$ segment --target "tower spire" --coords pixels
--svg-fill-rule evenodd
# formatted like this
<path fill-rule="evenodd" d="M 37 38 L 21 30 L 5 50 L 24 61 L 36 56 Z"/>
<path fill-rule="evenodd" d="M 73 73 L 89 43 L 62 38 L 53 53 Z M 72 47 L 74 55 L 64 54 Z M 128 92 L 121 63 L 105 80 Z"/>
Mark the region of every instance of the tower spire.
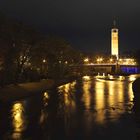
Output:
<path fill-rule="evenodd" d="M 113 20 L 113 26 L 116 27 L 116 20 Z"/>

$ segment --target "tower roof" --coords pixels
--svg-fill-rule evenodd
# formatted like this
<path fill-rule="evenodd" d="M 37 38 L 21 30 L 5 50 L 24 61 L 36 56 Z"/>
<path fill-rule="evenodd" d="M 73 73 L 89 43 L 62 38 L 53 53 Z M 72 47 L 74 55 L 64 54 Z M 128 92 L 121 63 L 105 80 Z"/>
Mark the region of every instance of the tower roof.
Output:
<path fill-rule="evenodd" d="M 116 27 L 116 20 L 113 20 L 113 26 Z"/>
<path fill-rule="evenodd" d="M 117 28 L 116 25 L 116 20 L 114 18 L 113 23 L 113 28 Z"/>

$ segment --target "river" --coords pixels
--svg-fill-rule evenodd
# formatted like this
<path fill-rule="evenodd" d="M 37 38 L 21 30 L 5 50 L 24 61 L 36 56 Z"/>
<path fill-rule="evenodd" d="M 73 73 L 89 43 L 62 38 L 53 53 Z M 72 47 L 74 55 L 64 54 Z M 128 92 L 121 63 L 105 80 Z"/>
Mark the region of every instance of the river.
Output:
<path fill-rule="evenodd" d="M 137 126 L 133 109 L 133 100 L 132 83 L 136 77 L 135 75 L 132 75 L 128 77 L 120 77 L 120 79 L 114 79 L 110 80 L 97 77 L 98 76 L 93 77 L 85 76 L 78 80 L 61 86 L 56 89 L 31 97 L 21 100 L 5 104 L 1 104 L 0 111 L 0 140 L 56 140 L 60 139 L 69 140 L 101 140 L 105 139 L 112 140 L 137 140 Z"/>

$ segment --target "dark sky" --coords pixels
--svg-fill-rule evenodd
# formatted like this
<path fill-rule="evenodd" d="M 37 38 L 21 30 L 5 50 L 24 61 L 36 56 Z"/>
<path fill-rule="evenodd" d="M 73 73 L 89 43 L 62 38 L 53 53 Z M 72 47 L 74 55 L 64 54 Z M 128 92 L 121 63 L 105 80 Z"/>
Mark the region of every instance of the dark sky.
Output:
<path fill-rule="evenodd" d="M 31 25 L 44 33 L 49 34 L 47 33 L 56 34 L 62 36 L 68 40 L 74 47 L 79 49 L 91 52 L 110 52 L 110 30 L 113 23 L 113 19 L 116 19 L 117 25 L 119 29 L 119 44 L 121 52 L 126 51 L 131 51 L 135 50 L 140 49 L 139 41 L 140 39 L 140 0 L 0 0 L 0 10 L 7 15 L 18 19 L 22 21 L 27 24 Z"/>

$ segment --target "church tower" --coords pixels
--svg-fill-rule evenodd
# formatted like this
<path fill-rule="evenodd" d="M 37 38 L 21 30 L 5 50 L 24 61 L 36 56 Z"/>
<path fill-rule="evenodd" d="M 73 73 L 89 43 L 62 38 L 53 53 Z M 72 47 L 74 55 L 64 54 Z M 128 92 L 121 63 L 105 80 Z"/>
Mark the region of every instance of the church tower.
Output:
<path fill-rule="evenodd" d="M 116 23 L 114 20 L 114 24 L 113 22 L 114 26 L 111 30 L 111 55 L 116 56 L 117 60 L 119 59 L 119 54 L 118 41 L 118 29 L 116 27 Z"/>

